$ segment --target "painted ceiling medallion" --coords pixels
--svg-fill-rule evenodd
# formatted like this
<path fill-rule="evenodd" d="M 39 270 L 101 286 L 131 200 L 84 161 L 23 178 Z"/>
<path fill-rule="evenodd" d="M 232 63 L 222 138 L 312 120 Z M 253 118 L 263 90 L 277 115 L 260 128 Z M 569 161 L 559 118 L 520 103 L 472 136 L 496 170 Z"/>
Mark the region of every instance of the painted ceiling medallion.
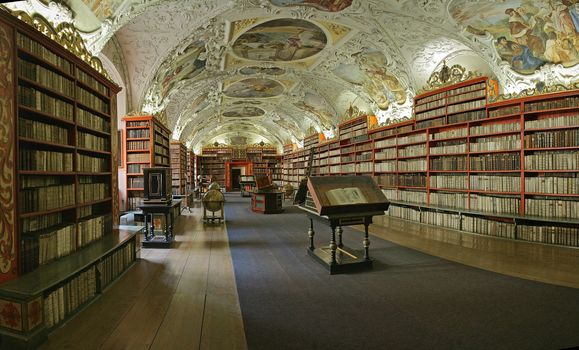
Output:
<path fill-rule="evenodd" d="M 265 112 L 265 111 L 259 108 L 250 106 L 246 106 L 234 109 L 223 112 L 223 116 L 225 117 L 232 118 L 245 118 L 262 116 Z"/>
<path fill-rule="evenodd" d="M 278 82 L 274 80 L 257 78 L 248 78 L 232 84 L 225 89 L 224 94 L 229 97 L 244 98 L 264 98 L 277 96 L 284 92 L 284 87 Z"/>
<path fill-rule="evenodd" d="M 327 37 L 321 28 L 305 20 L 293 19 L 277 19 L 260 24 L 250 29 L 240 36 L 233 44 L 233 52 L 238 56 L 242 58 L 259 61 L 283 61 L 285 62 L 299 60 L 313 56 L 323 50 L 327 43 Z"/>
<path fill-rule="evenodd" d="M 351 6 L 353 0 L 269 0 L 272 4 L 280 7 L 303 6 L 310 6 L 315 8 L 319 10 L 330 12 L 338 12 L 343 10 Z"/>
<path fill-rule="evenodd" d="M 531 74 L 545 63 L 561 64 L 565 67 L 570 67 L 579 63 L 579 14 L 575 1 L 560 1 L 546 0 L 540 1 L 518 0 L 498 2 L 462 0 L 454 0 L 450 7 L 450 13 L 459 24 L 475 35 L 484 35 L 486 31 L 491 34 L 495 40 L 495 47 L 502 60 L 508 62 L 515 71 L 522 74 Z"/>
<path fill-rule="evenodd" d="M 285 70 L 282 69 L 277 67 L 265 68 L 253 66 L 251 67 L 247 67 L 240 69 L 240 73 L 244 75 L 264 74 L 271 75 L 281 75 L 285 73 Z"/>

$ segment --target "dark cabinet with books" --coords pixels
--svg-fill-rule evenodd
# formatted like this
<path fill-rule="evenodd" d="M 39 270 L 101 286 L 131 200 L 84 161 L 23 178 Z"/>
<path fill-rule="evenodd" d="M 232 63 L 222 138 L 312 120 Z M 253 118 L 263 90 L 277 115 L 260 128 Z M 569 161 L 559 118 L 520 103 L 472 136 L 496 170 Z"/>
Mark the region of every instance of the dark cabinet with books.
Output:
<path fill-rule="evenodd" d="M 1 129 L 0 158 L 2 195 L 0 201 L 0 241 L 4 249 L 0 262 L 0 330 L 3 348 L 33 347 L 46 337 L 47 332 L 77 312 L 135 260 L 135 231 L 114 228 L 119 219 L 116 163 L 117 165 L 116 98 L 119 88 L 102 74 L 102 64 L 87 53 L 77 32 L 56 32 L 45 19 L 37 15 L 33 18 L 24 13 L 13 13 L 21 19 L 0 10 L 0 40 L 4 45 L 0 64 L 1 78 L 0 119 Z M 72 51 L 83 52 L 87 62 L 74 55 Z"/>

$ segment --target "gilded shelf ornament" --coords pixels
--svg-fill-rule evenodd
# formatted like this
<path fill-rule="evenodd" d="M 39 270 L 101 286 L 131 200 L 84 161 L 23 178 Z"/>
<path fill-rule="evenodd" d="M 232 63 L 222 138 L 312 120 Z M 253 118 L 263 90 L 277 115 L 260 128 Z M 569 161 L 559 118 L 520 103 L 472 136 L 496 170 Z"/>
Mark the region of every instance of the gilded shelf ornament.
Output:
<path fill-rule="evenodd" d="M 480 73 L 476 72 L 467 71 L 466 68 L 460 65 L 456 64 L 451 67 L 446 66 L 446 61 L 443 61 L 443 65 L 440 70 L 440 71 L 432 73 L 427 82 L 427 86 L 419 90 L 418 94 L 425 92 L 462 82 L 482 75 Z"/>
<path fill-rule="evenodd" d="M 535 96 L 566 91 L 579 90 L 579 82 L 575 82 L 567 85 L 559 84 L 550 85 L 546 85 L 542 82 L 535 83 L 535 88 L 531 88 L 523 90 L 517 93 L 502 94 L 493 99 L 489 99 L 489 102 L 497 102 L 514 99 Z"/>
<path fill-rule="evenodd" d="M 55 27 L 45 18 L 37 13 L 30 15 L 23 11 L 10 11 L 11 14 L 34 28 L 52 40 L 60 44 L 67 50 L 88 64 L 94 69 L 112 82 L 112 80 L 104 68 L 100 59 L 94 56 L 88 51 L 82 38 L 78 31 L 72 24 L 64 22 Z"/>

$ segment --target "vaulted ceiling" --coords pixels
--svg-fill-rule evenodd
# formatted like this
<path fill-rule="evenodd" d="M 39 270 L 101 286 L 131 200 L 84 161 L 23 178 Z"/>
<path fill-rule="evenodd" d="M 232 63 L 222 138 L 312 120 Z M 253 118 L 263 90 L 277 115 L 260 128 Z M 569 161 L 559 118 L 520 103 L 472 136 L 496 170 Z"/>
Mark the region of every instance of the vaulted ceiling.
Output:
<path fill-rule="evenodd" d="M 71 18 L 86 39 L 90 50 L 113 63 L 125 88 L 128 110 L 162 115 L 174 133 L 172 137 L 187 142 L 193 149 L 214 142 L 258 142 L 262 140 L 278 145 L 301 139 L 311 131 L 331 133 L 343 117 L 355 111 L 377 115 L 380 120 L 410 116 L 413 96 L 425 85 L 431 73 L 445 61 L 449 64 L 460 63 L 468 69 L 496 77 L 507 93 L 534 86 L 537 81 L 567 83 L 578 76 L 579 20 L 577 0 L 554 1 L 509 0 L 493 1 L 459 0 L 111 0 L 67 0 L 66 5 L 72 9 Z M 521 54 L 511 45 L 500 45 L 497 40 L 500 36 L 529 49 Z M 559 57 L 548 41 L 552 32 L 560 43 Z"/>

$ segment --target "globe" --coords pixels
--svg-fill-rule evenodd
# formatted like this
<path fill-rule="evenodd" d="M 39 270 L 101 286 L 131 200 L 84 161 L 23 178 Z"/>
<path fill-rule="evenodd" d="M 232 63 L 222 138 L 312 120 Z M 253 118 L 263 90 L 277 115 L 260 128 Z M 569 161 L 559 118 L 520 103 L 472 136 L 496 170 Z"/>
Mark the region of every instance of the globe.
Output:
<path fill-rule="evenodd" d="M 285 196 L 287 197 L 291 197 L 292 196 L 294 191 L 294 187 L 289 183 L 287 183 L 283 188 Z"/>
<path fill-rule="evenodd" d="M 212 190 L 214 189 L 216 190 L 220 190 L 220 186 L 219 183 L 215 182 L 213 182 L 208 186 L 208 190 Z"/>
<path fill-rule="evenodd" d="M 210 189 L 203 195 L 202 202 L 205 209 L 211 212 L 215 212 L 221 210 L 221 203 L 224 202 L 224 196 L 220 190 L 216 189 Z"/>

